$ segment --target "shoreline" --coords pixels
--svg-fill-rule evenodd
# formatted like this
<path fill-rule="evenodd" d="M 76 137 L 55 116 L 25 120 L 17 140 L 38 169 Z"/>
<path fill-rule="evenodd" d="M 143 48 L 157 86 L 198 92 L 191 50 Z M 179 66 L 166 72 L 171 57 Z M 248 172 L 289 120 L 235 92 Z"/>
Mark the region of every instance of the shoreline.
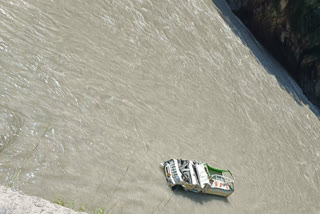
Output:
<path fill-rule="evenodd" d="M 0 186 L 0 214 L 12 214 L 16 213 L 23 214 L 40 213 L 44 214 L 47 213 L 70 214 L 87 214 L 84 212 L 77 212 L 71 209 L 46 200 L 35 196 L 31 196 L 12 190 L 8 187 Z"/>
<path fill-rule="evenodd" d="M 320 109 L 320 47 L 319 49 L 320 40 L 316 31 L 320 26 L 319 22 L 311 20 L 320 20 L 319 10 L 319 3 L 298 2 L 291 0 L 260 1 L 252 0 L 247 1 L 233 0 L 226 0 L 227 3 L 234 14 L 239 18 L 255 37 L 286 70 L 301 88 L 305 96 L 316 106 Z"/>

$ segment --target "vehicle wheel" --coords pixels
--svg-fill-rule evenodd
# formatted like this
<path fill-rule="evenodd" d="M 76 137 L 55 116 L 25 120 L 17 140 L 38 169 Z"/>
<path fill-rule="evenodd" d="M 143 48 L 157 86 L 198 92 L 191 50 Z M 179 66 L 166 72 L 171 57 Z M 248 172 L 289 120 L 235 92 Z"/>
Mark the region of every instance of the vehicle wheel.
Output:
<path fill-rule="evenodd" d="M 170 188 L 174 191 L 177 190 L 179 186 L 177 185 L 173 186 Z"/>

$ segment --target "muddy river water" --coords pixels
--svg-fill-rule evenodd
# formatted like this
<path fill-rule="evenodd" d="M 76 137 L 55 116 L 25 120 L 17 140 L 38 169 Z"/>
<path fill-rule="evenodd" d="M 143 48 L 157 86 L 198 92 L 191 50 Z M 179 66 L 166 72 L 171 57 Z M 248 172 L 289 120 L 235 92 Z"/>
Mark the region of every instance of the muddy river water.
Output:
<path fill-rule="evenodd" d="M 164 0 L 160 1 L 144 0 L 98 0 L 94 1 L 84 0 L 65 1 L 61 0 L 0 0 L 0 184 L 50 200 L 65 198 L 77 204 L 84 203 L 91 209 L 104 206 L 111 213 L 261 213 L 320 213 L 320 129 L 319 112 L 304 96 L 295 82 L 287 75 L 285 70 L 257 43 L 253 37 L 233 15 L 224 0 Z M 217 167 L 230 169 L 236 177 L 235 192 L 227 199 L 181 191 L 174 192 L 169 189 L 159 163 L 171 158 L 196 159 Z"/>

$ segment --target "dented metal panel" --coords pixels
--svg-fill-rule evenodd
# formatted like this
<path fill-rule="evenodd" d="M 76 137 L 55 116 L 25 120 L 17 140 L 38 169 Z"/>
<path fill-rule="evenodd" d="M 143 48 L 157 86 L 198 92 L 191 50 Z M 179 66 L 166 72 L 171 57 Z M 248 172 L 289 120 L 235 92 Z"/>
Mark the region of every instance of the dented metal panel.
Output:
<path fill-rule="evenodd" d="M 160 164 L 163 167 L 168 184 L 171 188 L 177 186 L 182 186 L 186 190 L 196 192 L 200 192 L 208 194 L 212 194 L 227 197 L 234 192 L 234 178 L 229 170 L 224 170 L 224 172 L 228 172 L 231 176 L 231 177 L 226 176 L 221 173 L 213 174 L 215 173 L 209 173 L 208 167 L 209 167 L 206 163 L 202 163 L 195 160 L 171 159 Z"/>

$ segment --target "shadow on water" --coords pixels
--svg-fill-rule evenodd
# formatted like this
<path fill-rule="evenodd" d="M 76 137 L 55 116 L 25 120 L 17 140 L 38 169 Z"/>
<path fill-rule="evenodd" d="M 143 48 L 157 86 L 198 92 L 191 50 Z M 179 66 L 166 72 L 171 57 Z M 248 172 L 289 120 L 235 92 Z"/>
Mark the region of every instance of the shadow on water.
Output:
<path fill-rule="evenodd" d="M 282 67 L 271 55 L 266 60 L 266 53 L 268 53 L 259 43 L 251 33 L 238 18 L 234 15 L 226 1 L 227 0 L 212 0 L 218 9 L 218 11 L 223 19 L 229 26 L 232 30 L 242 41 L 251 51 L 260 63 L 260 64 L 264 66 L 268 73 L 276 77 L 277 80 L 281 87 L 287 91 L 301 107 L 303 105 L 308 105 L 315 115 L 320 117 L 320 113 L 319 109 L 315 106 L 306 98 L 301 89 L 293 79 L 286 72 L 284 68 L 278 69 Z M 279 64 L 276 66 L 274 65 L 274 61 Z"/>
<path fill-rule="evenodd" d="M 228 199 L 224 197 L 213 195 L 208 194 L 196 193 L 190 191 L 186 191 L 181 187 L 180 186 L 173 190 L 174 195 L 181 197 L 187 198 L 197 203 L 203 204 L 207 202 L 214 201 L 219 201 L 227 203 L 229 203 Z"/>

